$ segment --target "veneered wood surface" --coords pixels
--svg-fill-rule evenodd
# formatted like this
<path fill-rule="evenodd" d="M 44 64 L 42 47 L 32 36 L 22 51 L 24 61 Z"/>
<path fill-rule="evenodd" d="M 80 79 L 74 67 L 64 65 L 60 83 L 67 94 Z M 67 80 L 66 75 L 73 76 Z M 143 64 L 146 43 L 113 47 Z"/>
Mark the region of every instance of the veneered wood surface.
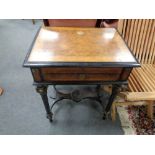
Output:
<path fill-rule="evenodd" d="M 122 70 L 122 68 L 102 68 L 104 67 L 100 68 L 96 68 L 95 67 L 93 68 L 83 67 L 85 68 L 78 67 L 59 67 L 49 68 L 43 67 L 45 68 L 41 68 L 41 72 L 44 74 L 45 73 L 58 73 L 56 74 L 61 73 L 102 73 L 107 74 L 105 73 L 112 74 L 121 74 Z"/>
<path fill-rule="evenodd" d="M 38 69 L 32 69 L 33 76 L 35 81 L 37 82 L 41 82 L 59 81 L 108 81 L 127 80 L 128 77 L 130 73 L 131 69 L 125 68 L 127 69 L 119 68 L 90 68 L 84 67 L 86 68 L 75 67 L 71 67 L 67 68 L 63 67 L 57 68 L 58 67 L 51 68 L 47 68 L 45 67 Z"/>
<path fill-rule="evenodd" d="M 121 75 L 122 69 L 123 68 L 87 68 L 73 67 L 67 68 L 63 67 L 59 68 L 55 67 L 57 68 L 41 68 L 41 72 L 43 77 L 44 77 L 44 80 L 48 82 L 53 81 L 114 81 L 118 80 L 120 73 Z"/>
<path fill-rule="evenodd" d="M 28 62 L 115 62 L 131 62 L 135 63 L 136 61 L 133 56 L 116 30 L 112 28 L 78 28 L 50 27 L 43 27 L 40 31 L 31 52 L 28 58 Z"/>
<path fill-rule="evenodd" d="M 74 73 L 70 74 L 72 73 L 64 74 L 66 73 L 59 74 L 49 73 L 45 73 L 47 74 L 43 74 L 44 78 L 44 81 L 47 82 L 64 81 L 68 81 L 66 82 L 73 81 L 71 82 L 78 81 L 84 82 L 97 81 L 117 81 L 119 77 L 119 74 L 98 74 L 100 73 L 96 74 L 95 73 L 93 74 L 88 73 L 90 74 L 81 73 L 77 74 L 78 73 Z"/>

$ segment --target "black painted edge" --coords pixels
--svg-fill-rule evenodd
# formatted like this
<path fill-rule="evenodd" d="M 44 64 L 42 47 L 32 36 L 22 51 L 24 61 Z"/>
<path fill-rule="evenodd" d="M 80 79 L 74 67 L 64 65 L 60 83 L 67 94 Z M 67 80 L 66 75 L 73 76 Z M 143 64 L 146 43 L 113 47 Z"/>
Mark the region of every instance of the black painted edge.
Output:
<path fill-rule="evenodd" d="M 37 32 L 32 43 L 31 44 L 30 49 L 29 47 L 29 52 L 27 54 L 23 64 L 23 67 L 140 67 L 140 64 L 133 54 L 121 35 L 115 27 L 115 29 L 123 40 L 125 44 L 129 50 L 135 60 L 135 64 L 134 62 L 42 62 L 44 61 L 38 62 L 40 61 L 34 62 L 28 62 L 28 59 L 35 42 L 40 31 L 42 27 L 40 27 Z"/>
<path fill-rule="evenodd" d="M 118 84 L 122 85 L 123 84 L 127 85 L 128 83 L 128 81 L 103 81 L 105 82 L 101 81 L 90 81 L 92 82 L 84 81 L 75 81 L 67 82 L 63 81 L 63 82 L 58 81 L 56 82 L 33 82 L 34 87 L 35 86 L 44 85 L 94 85 L 99 84 L 103 85 L 101 84 L 105 85 L 114 84 Z"/>
<path fill-rule="evenodd" d="M 136 63 L 128 62 L 114 62 L 116 63 L 112 62 L 30 62 L 32 63 L 28 62 L 30 63 L 24 63 L 24 67 L 139 67 L 140 65 Z"/>

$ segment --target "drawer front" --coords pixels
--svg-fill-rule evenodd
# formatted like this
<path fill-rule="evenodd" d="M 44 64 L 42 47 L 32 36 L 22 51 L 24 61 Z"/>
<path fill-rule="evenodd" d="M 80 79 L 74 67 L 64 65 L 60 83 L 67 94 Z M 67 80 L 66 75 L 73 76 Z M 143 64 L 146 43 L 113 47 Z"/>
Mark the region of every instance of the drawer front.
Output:
<path fill-rule="evenodd" d="M 62 73 L 66 73 L 64 74 L 69 73 L 92 73 L 90 74 L 95 73 L 102 73 L 106 74 L 104 73 L 113 74 L 120 74 L 122 70 L 122 68 L 113 68 L 115 67 L 111 68 L 94 68 L 96 67 L 92 68 L 86 67 L 82 68 L 78 67 L 67 67 L 69 68 L 63 67 L 57 67 L 55 68 L 42 68 L 41 70 L 43 74 L 46 73 L 44 74 L 49 73 L 57 73 L 55 74 Z"/>
<path fill-rule="evenodd" d="M 118 80 L 120 74 L 122 70 L 121 68 L 80 68 L 76 67 L 78 68 L 42 68 L 41 70 L 44 80 L 48 82 L 55 81 L 70 81 L 68 82 L 75 81 L 89 81 L 87 82 L 96 81 L 114 81 Z"/>
<path fill-rule="evenodd" d="M 103 81 L 101 82 L 108 81 L 114 81 L 123 80 L 127 80 L 128 77 L 131 70 L 132 69 L 120 68 L 80 68 L 76 67 L 78 68 L 44 68 L 32 69 L 32 73 L 34 78 L 34 81 L 39 82 L 73 82 L 80 81 L 86 82 L 89 81 L 87 82 Z"/>
<path fill-rule="evenodd" d="M 46 73 L 48 74 L 43 74 L 44 80 L 48 82 L 53 81 L 114 81 L 118 80 L 119 76 L 119 74 L 86 74 L 82 73 L 76 74 L 77 73 L 69 74 L 71 73 L 66 74 L 62 73 L 64 74 L 60 74 Z"/>

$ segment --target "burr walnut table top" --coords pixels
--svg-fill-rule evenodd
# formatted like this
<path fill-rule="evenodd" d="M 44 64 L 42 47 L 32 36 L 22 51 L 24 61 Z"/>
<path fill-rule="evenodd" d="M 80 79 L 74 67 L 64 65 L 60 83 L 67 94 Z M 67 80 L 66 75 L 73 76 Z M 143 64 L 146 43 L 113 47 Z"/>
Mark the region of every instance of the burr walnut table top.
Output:
<path fill-rule="evenodd" d="M 73 66 L 77 64 L 82 65 L 90 66 L 96 64 L 105 65 L 109 65 L 113 67 L 122 65 L 122 67 L 125 66 L 131 67 L 132 66 L 139 66 L 139 65 L 122 38 L 119 34 L 116 29 L 110 28 L 75 28 L 71 27 L 66 28 L 62 27 L 42 27 L 38 32 L 30 50 L 23 65 L 27 67 L 31 66 L 33 67 L 42 65 L 45 66 Z"/>

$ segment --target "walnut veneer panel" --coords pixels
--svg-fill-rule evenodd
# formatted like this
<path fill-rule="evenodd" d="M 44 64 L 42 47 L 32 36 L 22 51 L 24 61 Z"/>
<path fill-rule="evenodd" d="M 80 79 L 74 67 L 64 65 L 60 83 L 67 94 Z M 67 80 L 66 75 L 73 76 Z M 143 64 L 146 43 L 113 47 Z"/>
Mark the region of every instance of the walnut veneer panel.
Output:
<path fill-rule="evenodd" d="M 48 82 L 61 81 L 87 81 L 87 82 L 90 81 L 114 81 L 118 80 L 119 76 L 119 74 L 87 74 L 83 73 L 75 74 L 77 73 L 68 74 L 64 74 L 66 73 L 61 74 L 45 73 L 47 74 L 43 74 L 44 81 Z"/>
<path fill-rule="evenodd" d="M 106 74 L 104 73 L 113 74 L 115 73 L 120 74 L 122 72 L 122 68 L 97 68 L 93 67 L 95 68 L 91 68 L 85 67 L 86 68 L 74 67 L 55 67 L 53 68 L 41 68 L 41 72 L 44 73 L 102 73 Z"/>
<path fill-rule="evenodd" d="M 136 63 L 135 59 L 116 30 L 112 28 L 73 28 L 47 27 L 43 27 L 40 31 L 31 52 L 28 58 L 28 62 L 84 62 L 119 62 L 127 62 Z"/>
<path fill-rule="evenodd" d="M 42 81 L 42 82 L 59 81 L 112 81 L 123 80 L 127 80 L 131 70 L 130 68 L 122 69 L 124 68 L 90 68 L 84 67 L 86 68 L 72 67 L 67 68 L 63 67 L 58 68 L 56 67 L 52 68 L 48 68 L 44 67 L 46 68 L 34 69 L 32 69 L 33 76 L 35 81 L 37 82 Z"/>

